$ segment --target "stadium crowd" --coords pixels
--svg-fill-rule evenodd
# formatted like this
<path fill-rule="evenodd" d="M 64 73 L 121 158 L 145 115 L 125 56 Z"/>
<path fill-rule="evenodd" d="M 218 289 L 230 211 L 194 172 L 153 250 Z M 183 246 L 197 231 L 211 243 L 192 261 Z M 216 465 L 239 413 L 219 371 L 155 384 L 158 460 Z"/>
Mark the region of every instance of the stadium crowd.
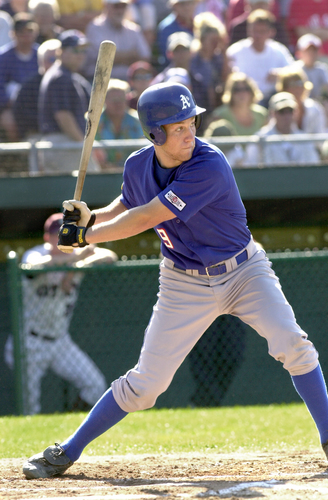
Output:
<path fill-rule="evenodd" d="M 136 105 L 141 92 L 154 83 L 172 81 L 183 83 L 191 90 L 198 105 L 207 109 L 198 135 L 207 137 L 259 135 L 325 134 L 328 130 L 328 0 L 7 0 L 0 2 L 0 143 L 10 142 L 48 140 L 55 145 L 65 142 L 82 142 L 85 128 L 84 116 L 87 110 L 93 75 L 100 43 L 107 39 L 114 41 L 117 47 L 111 81 L 96 140 L 142 138 L 142 131 L 137 119 Z M 315 164 L 328 159 L 328 141 L 288 141 L 284 136 L 283 147 L 277 150 L 271 142 L 262 153 L 256 143 L 250 146 L 230 145 L 224 151 L 233 167 L 256 166 L 260 161 L 267 166 L 278 164 Z M 39 172 L 70 171 L 77 169 L 77 147 L 66 161 L 58 161 L 58 155 L 40 151 L 38 161 Z M 99 148 L 95 150 L 90 167 L 95 171 L 109 171 L 124 164 L 124 152 L 114 153 Z M 0 171 L 10 172 L 12 162 L 3 161 Z M 31 173 L 35 165 L 27 168 Z"/>

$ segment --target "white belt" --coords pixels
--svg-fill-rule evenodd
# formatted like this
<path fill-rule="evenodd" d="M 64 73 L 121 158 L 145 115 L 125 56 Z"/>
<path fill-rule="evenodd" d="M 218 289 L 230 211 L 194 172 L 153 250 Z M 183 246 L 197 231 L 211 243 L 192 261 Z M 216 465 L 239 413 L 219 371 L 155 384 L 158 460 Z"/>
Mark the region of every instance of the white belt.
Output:
<path fill-rule="evenodd" d="M 234 270 L 241 264 L 249 259 L 257 252 L 258 249 L 252 237 L 251 239 L 246 247 L 229 259 L 217 263 L 211 266 L 201 268 L 197 269 L 181 269 L 170 259 L 164 256 L 164 266 L 173 269 L 183 272 L 187 274 L 195 276 L 199 275 L 216 276 L 228 273 Z"/>

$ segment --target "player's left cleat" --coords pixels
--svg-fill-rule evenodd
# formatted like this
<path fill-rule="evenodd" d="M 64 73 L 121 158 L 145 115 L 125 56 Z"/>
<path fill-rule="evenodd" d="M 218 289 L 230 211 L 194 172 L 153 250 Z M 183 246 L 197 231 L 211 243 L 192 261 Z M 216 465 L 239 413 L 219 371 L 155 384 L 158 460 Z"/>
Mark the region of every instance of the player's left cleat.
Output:
<path fill-rule="evenodd" d="M 73 462 L 68 458 L 63 449 L 59 444 L 55 443 L 55 445 L 49 447 L 44 451 L 29 458 L 23 466 L 23 472 L 27 479 L 48 478 L 63 474 L 69 467 L 73 465 Z"/>
<path fill-rule="evenodd" d="M 326 443 L 322 443 L 322 447 L 325 454 L 328 460 L 328 441 L 324 442 Z"/>

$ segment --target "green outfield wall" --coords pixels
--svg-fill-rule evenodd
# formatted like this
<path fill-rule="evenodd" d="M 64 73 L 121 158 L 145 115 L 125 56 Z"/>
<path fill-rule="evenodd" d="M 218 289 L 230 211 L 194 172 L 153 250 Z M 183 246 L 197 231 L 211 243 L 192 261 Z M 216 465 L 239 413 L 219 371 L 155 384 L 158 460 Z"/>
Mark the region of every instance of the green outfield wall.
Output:
<path fill-rule="evenodd" d="M 157 399 L 157 407 L 172 407 L 263 404 L 299 401 L 288 374 L 281 365 L 268 355 L 266 341 L 250 328 L 236 323 L 228 316 L 212 325 L 178 370 L 169 389 Z M 71 325 L 71 336 L 95 361 L 105 375 L 108 383 L 125 372 L 137 362 L 145 330 L 155 302 L 158 289 L 158 260 L 137 260 L 117 263 L 86 270 Z M 307 333 L 318 349 L 323 370 L 328 375 L 328 251 L 311 252 L 280 252 L 269 256 L 287 297 L 294 309 L 298 322 Z M 23 272 L 14 257 L 0 268 L 0 298 L 1 302 L 0 323 L 0 348 L 2 353 L 7 335 L 19 327 L 21 315 L 20 294 L 20 280 Z M 43 379 L 42 412 L 67 411 L 76 396 L 76 390 L 51 373 Z M 24 372 L 14 374 L 4 363 L 0 379 L 1 415 L 23 412 L 19 399 L 24 388 Z"/>

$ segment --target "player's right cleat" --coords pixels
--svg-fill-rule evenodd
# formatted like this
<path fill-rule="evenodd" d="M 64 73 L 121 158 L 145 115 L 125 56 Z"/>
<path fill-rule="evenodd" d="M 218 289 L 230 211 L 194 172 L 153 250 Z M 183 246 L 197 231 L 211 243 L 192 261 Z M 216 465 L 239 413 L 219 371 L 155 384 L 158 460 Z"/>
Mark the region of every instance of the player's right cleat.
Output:
<path fill-rule="evenodd" d="M 63 449 L 57 442 L 55 445 L 49 447 L 44 451 L 29 458 L 23 466 L 23 472 L 27 479 L 48 478 L 63 474 L 69 467 L 73 465 L 73 462 L 68 458 Z"/>

